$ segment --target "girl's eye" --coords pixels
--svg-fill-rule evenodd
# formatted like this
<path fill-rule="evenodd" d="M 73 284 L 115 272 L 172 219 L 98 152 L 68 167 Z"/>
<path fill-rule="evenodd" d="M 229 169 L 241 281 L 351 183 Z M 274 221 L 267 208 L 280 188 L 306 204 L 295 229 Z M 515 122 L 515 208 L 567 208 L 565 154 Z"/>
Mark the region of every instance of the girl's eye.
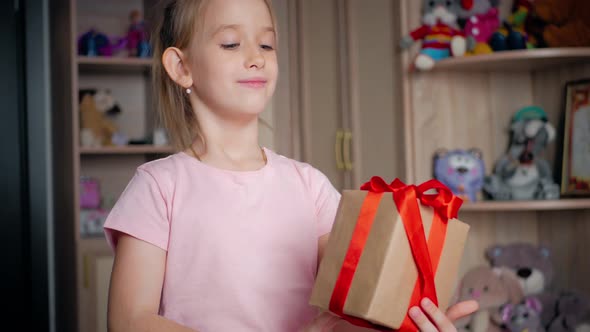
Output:
<path fill-rule="evenodd" d="M 238 43 L 233 43 L 231 44 L 223 44 L 220 46 L 224 49 L 228 49 L 229 50 L 237 48 L 240 44 Z"/>
<path fill-rule="evenodd" d="M 447 7 L 451 7 L 452 6 L 452 2 L 451 1 L 447 1 L 446 4 Z"/>
<path fill-rule="evenodd" d="M 262 49 L 271 51 L 275 49 L 272 46 L 268 45 L 261 45 L 261 47 Z"/>

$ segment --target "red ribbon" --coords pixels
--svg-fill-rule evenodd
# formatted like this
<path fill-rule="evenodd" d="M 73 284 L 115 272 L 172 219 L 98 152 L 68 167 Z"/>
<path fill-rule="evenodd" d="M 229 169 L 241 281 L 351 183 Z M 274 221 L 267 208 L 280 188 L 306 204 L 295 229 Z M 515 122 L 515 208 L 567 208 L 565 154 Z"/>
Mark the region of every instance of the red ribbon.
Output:
<path fill-rule="evenodd" d="M 361 208 L 351 241 L 333 291 L 329 307 L 331 311 L 354 325 L 375 329 L 381 331 L 392 331 L 392 330 L 343 313 L 343 309 L 362 253 L 367 240 L 383 193 L 391 192 L 404 226 L 410 245 L 411 250 L 418 272 L 418 277 L 408 307 L 417 306 L 422 298 L 428 297 L 438 306 L 434 279 L 444 244 L 448 219 L 456 218 L 460 207 L 462 203 L 461 199 L 453 195 L 449 188 L 436 180 L 430 180 L 418 186 L 412 185 L 406 185 L 398 179 L 389 184 L 379 177 L 373 177 L 370 181 L 361 186 L 361 190 L 369 191 Z M 417 199 L 424 205 L 432 207 L 435 212 L 428 240 L 426 239 Z M 407 314 L 398 332 L 415 331 L 419 329 Z M 436 194 L 427 194 L 426 192 L 435 189 Z"/>

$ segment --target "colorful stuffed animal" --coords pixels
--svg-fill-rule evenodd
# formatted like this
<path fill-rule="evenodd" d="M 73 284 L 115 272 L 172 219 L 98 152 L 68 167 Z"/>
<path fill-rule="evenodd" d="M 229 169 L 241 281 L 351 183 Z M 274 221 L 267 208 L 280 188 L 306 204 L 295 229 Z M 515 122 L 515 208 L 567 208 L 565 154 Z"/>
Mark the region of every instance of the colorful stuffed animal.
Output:
<path fill-rule="evenodd" d="M 403 37 L 400 43 L 401 49 L 408 49 L 416 40 L 422 40 L 422 48 L 419 55 L 415 59 L 414 64 L 417 69 L 424 70 L 428 70 L 432 69 L 437 61 L 453 56 L 461 56 L 465 54 L 466 50 L 466 42 L 462 31 L 460 31 L 457 23 L 459 8 L 459 4 L 454 0 L 423 0 L 423 25 L 413 31 L 407 36 Z"/>
<path fill-rule="evenodd" d="M 541 322 L 540 315 L 542 311 L 542 305 L 539 299 L 533 297 L 529 297 L 522 303 L 517 305 L 509 304 L 505 305 L 502 309 L 502 320 L 506 326 L 509 332 L 546 332 Z"/>
<path fill-rule="evenodd" d="M 492 34 L 489 41 L 490 45 L 494 51 L 519 50 L 521 49 L 534 48 L 536 43 L 526 31 L 526 24 L 529 19 L 530 21 L 530 12 L 532 11 L 534 0 L 514 0 L 512 8 L 512 13 L 507 20 L 502 23 L 502 27 Z"/>
<path fill-rule="evenodd" d="M 531 19 L 527 23 L 527 30 L 536 36 L 542 46 L 555 47 L 577 47 L 590 46 L 590 1 L 586 0 L 535 0 L 531 15 Z"/>
<path fill-rule="evenodd" d="M 136 10 L 131 12 L 129 17 L 130 21 L 130 25 L 127 34 L 127 45 L 128 55 L 131 57 L 149 57 L 150 55 L 149 39 L 146 27 L 144 22 L 140 11 Z"/>
<path fill-rule="evenodd" d="M 536 295 L 541 293 L 547 289 L 551 283 L 554 275 L 554 267 L 551 260 L 550 250 L 544 246 L 538 246 L 527 243 L 513 243 L 506 245 L 496 245 L 492 246 L 486 250 L 486 256 L 492 267 L 505 267 L 510 269 L 516 274 L 525 295 Z"/>
<path fill-rule="evenodd" d="M 500 20 L 498 7 L 501 0 L 461 0 L 462 7 L 459 12 L 459 18 L 465 21 L 464 31 L 467 38 L 467 43 L 469 52 L 466 54 L 488 54 L 494 52 L 488 43 L 491 37 L 500 26 Z"/>
<path fill-rule="evenodd" d="M 104 56 L 109 57 L 114 55 L 125 46 L 126 42 L 125 38 L 110 38 L 105 34 L 95 29 L 90 29 L 78 38 L 78 55 L 89 56 Z"/>
<path fill-rule="evenodd" d="M 482 157 L 481 151 L 477 149 L 463 150 L 455 150 L 449 151 L 440 149 L 435 155 L 434 160 L 434 177 L 451 189 L 453 193 L 467 201 L 476 201 L 478 193 L 482 190 L 485 174 L 485 166 Z"/>
<path fill-rule="evenodd" d="M 486 266 L 478 266 L 468 271 L 461 280 L 457 289 L 456 298 L 457 302 L 468 300 L 474 300 L 478 302 L 479 306 L 479 310 L 471 315 L 455 322 L 455 324 L 458 330 L 475 332 L 497 332 L 501 331 L 501 313 L 500 309 L 507 304 L 518 304 L 522 299 L 524 294 L 516 277 L 510 269 L 504 268 L 493 268 Z"/>
<path fill-rule="evenodd" d="M 484 191 L 489 198 L 496 200 L 522 200 L 545 199 L 559 199 L 559 187 L 554 181 L 550 164 L 541 155 L 550 142 L 555 139 L 555 129 L 548 121 L 544 110 L 539 107 L 532 106 L 521 109 L 514 115 L 511 126 L 511 135 L 508 151 L 497 163 L 494 169 L 494 173 L 486 178 L 484 182 Z"/>

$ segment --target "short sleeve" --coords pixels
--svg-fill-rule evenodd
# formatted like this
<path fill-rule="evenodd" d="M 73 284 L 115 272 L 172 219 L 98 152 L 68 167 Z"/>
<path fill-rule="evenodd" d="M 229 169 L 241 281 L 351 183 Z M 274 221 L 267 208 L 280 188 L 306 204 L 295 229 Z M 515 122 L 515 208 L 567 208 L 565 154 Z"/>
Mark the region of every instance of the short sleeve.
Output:
<path fill-rule="evenodd" d="M 166 198 L 161 185 L 149 172 L 139 167 L 136 172 L 117 201 L 106 219 L 104 226 L 105 235 L 109 244 L 113 250 L 116 248 L 119 233 L 124 233 L 149 243 L 166 250 L 168 246 L 169 230 L 168 206 Z"/>
<path fill-rule="evenodd" d="M 334 223 L 340 200 L 341 195 L 334 187 L 327 177 L 320 171 L 316 169 L 313 169 L 311 180 L 311 188 L 314 199 L 318 226 L 318 236 L 324 235 L 330 232 Z"/>

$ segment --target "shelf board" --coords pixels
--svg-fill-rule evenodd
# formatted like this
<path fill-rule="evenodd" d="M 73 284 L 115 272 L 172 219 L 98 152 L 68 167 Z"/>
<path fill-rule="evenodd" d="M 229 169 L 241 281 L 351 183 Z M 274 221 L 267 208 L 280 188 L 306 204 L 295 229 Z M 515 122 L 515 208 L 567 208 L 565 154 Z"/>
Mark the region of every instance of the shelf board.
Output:
<path fill-rule="evenodd" d="M 461 209 L 464 212 L 487 212 L 518 211 L 537 211 L 560 210 L 590 209 L 590 198 L 582 198 L 578 199 L 541 200 L 527 201 L 483 201 L 471 203 L 465 203 Z"/>
<path fill-rule="evenodd" d="M 89 72 L 107 72 L 111 73 L 120 72 L 148 72 L 152 64 L 152 59 L 150 58 L 113 57 L 102 57 L 98 56 L 94 57 L 82 56 L 77 56 L 77 63 L 80 71 Z"/>
<path fill-rule="evenodd" d="M 578 63 L 590 63 L 590 47 L 572 47 L 570 48 L 549 48 L 526 50 L 520 50 L 499 52 L 483 55 L 467 56 L 445 59 L 440 61 L 435 65 L 434 70 L 461 71 L 503 71 L 536 70 L 547 69 L 552 67 Z"/>
<path fill-rule="evenodd" d="M 80 154 L 87 155 L 117 155 L 140 154 L 170 154 L 175 152 L 175 148 L 168 146 L 137 145 L 128 145 L 130 146 L 116 147 L 104 147 L 94 148 L 84 147 L 80 147 Z"/>

